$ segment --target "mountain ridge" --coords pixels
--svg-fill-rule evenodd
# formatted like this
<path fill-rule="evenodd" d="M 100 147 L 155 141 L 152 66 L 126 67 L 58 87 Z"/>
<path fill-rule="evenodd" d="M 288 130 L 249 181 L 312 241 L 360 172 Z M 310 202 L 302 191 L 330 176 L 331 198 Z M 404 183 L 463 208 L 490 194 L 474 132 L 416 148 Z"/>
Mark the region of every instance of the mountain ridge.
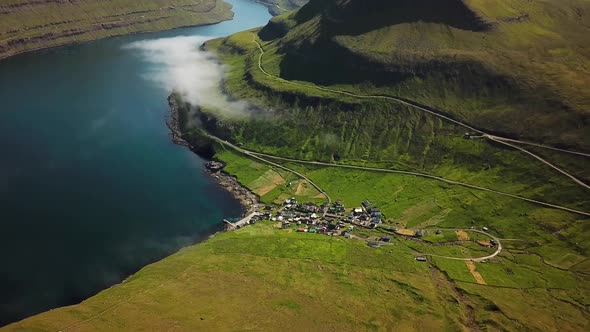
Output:
<path fill-rule="evenodd" d="M 166 30 L 180 27 L 215 23 L 233 18 L 231 5 L 220 0 L 204 0 L 196 2 L 189 0 L 155 0 L 141 1 L 119 0 L 105 0 L 101 1 L 91 0 L 61 1 L 45 0 L 5 0 L 0 3 L 0 59 L 26 52 L 78 42 L 134 33 Z"/>
<path fill-rule="evenodd" d="M 590 95 L 585 87 L 588 82 L 588 60 L 590 56 L 586 35 L 590 22 L 586 13 L 590 8 L 587 2 L 569 0 L 564 5 L 555 1 L 533 2 L 523 8 L 519 1 L 503 0 L 492 12 L 490 3 L 478 1 L 444 1 L 439 4 L 453 3 L 468 21 L 485 22 L 476 29 L 463 29 L 444 23 L 431 23 L 437 21 L 446 22 L 444 11 L 441 19 L 421 19 L 419 15 L 407 16 L 405 11 L 398 11 L 397 15 L 406 18 L 405 23 L 394 17 L 386 24 L 372 30 L 345 31 L 326 22 L 326 15 L 341 17 L 351 5 L 355 10 L 362 2 L 354 1 L 312 1 L 297 12 L 275 18 L 258 33 L 274 58 L 267 68 L 286 79 L 306 81 L 323 85 L 354 84 L 375 85 L 365 90 L 383 93 L 391 93 L 446 111 L 481 127 L 552 144 L 572 146 L 590 152 L 590 137 L 585 129 L 590 125 Z M 369 3 L 387 4 L 390 9 L 399 4 L 407 4 L 406 0 L 385 2 L 374 0 Z M 418 96 L 418 90 L 431 96 Z M 424 0 L 422 4 L 440 2 Z"/>

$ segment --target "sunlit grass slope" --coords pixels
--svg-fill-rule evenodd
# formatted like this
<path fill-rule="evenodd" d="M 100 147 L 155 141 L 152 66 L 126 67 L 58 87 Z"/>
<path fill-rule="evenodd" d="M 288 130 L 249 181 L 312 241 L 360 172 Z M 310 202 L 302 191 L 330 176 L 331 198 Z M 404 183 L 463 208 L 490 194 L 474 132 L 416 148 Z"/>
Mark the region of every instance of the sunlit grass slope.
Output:
<path fill-rule="evenodd" d="M 585 52 L 584 25 L 575 23 L 586 18 L 580 10 L 587 2 L 532 1 L 525 4 L 515 1 L 484 2 L 444 1 L 333 1 L 312 1 L 296 12 L 275 18 L 260 31 L 247 31 L 207 43 L 206 48 L 217 52 L 229 67 L 223 88 L 235 98 L 246 99 L 266 110 L 273 109 L 262 116 L 258 113 L 247 120 L 224 119 L 220 121 L 206 121 L 206 129 L 220 137 L 244 144 L 246 148 L 287 157 L 424 171 L 452 179 L 490 187 L 542 200 L 574 205 L 587 210 L 586 190 L 539 162 L 520 152 L 481 140 L 466 140 L 461 137 L 468 129 L 396 102 L 361 99 L 319 90 L 312 85 L 330 85 L 338 89 L 369 94 L 386 94 L 413 100 L 472 125 L 489 131 L 582 150 L 590 140 L 584 107 L 562 108 L 566 104 L 575 104 L 587 93 L 582 84 L 573 79 L 566 87 L 578 89 L 575 98 L 554 89 L 548 94 L 547 74 L 552 64 L 565 70 L 564 75 L 581 75 L 587 58 L 577 57 L 582 72 L 532 46 L 560 45 L 570 52 Z M 582 179 L 590 180 L 585 158 L 535 149 L 538 153 Z M 529 53 L 540 56 L 549 65 L 544 73 L 534 71 L 529 60 L 522 58 Z M 261 63 L 264 69 L 279 78 L 266 76 L 258 66 L 260 51 L 254 41 L 261 43 L 264 50 Z M 499 14 L 520 11 L 529 10 L 516 18 Z M 539 31 L 545 31 L 551 38 L 535 39 Z M 545 82 L 542 88 L 526 85 L 532 81 Z M 292 85 L 281 78 L 308 85 Z M 511 66 L 522 70 L 501 71 Z"/>
<path fill-rule="evenodd" d="M 550 0 L 538 1 L 502 0 L 494 1 L 462 0 L 328 1 L 314 0 L 297 12 L 275 18 L 259 33 L 269 54 L 264 64 L 268 70 L 285 78 L 341 87 L 371 93 L 389 94 L 414 100 L 445 112 L 489 131 L 590 151 L 589 109 L 590 103 L 589 81 L 590 31 L 590 2 L 580 0 Z"/>
<path fill-rule="evenodd" d="M 221 0 L 202 0 L 198 1 L 180 0 L 147 0 L 143 1 L 123 0 L 96 0 L 64 1 L 2 0 L 0 4 L 0 59 L 17 53 L 76 42 L 86 41 L 113 36 L 140 32 L 164 30 L 178 27 L 214 23 L 232 18 L 231 6 Z"/>
<path fill-rule="evenodd" d="M 519 255 L 520 259 L 530 259 L 532 268 L 514 269 L 514 276 L 507 276 L 505 270 L 477 265 L 489 282 L 488 286 L 476 284 L 464 262 L 434 261 L 432 265 L 415 261 L 413 255 L 429 246 L 411 241 L 394 239 L 393 245 L 374 249 L 367 247 L 364 241 L 279 230 L 273 223 L 260 223 L 235 232 L 221 234 L 203 243 L 186 249 L 160 262 L 148 266 L 123 283 L 102 292 L 78 305 L 53 310 L 6 327 L 5 331 L 46 331 L 69 330 L 76 331 L 169 330 L 184 331 L 207 330 L 226 330 L 351 331 L 356 330 L 451 331 L 501 327 L 508 330 L 528 329 L 533 330 L 549 329 L 567 331 L 580 330 L 589 322 L 572 298 L 577 284 L 570 274 L 542 264 L 532 256 Z M 502 264 L 512 268 L 514 256 L 501 257 Z M 545 289 L 539 278 L 551 283 L 553 290 Z M 514 298 L 527 305 L 515 306 Z M 447 248 L 440 248 L 441 253 L 452 252 Z M 529 319 L 534 312 L 535 320 Z"/>

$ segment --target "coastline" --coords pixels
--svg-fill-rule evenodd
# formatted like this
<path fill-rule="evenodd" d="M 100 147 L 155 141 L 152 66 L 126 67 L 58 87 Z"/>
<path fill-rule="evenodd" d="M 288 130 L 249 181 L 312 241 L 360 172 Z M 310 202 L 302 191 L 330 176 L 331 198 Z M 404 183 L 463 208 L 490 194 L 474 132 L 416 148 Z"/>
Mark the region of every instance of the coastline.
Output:
<path fill-rule="evenodd" d="M 239 202 L 243 209 L 242 216 L 245 216 L 258 208 L 262 204 L 258 196 L 240 183 L 237 178 L 223 171 L 225 165 L 220 162 L 212 160 L 211 156 L 208 156 L 201 153 L 182 137 L 180 121 L 180 108 L 173 92 L 168 98 L 169 109 L 170 111 L 166 124 L 170 131 L 171 139 L 174 144 L 180 145 L 189 148 L 192 152 L 209 161 L 205 166 L 205 172 L 216 181 L 219 186 L 231 194 Z"/>
<path fill-rule="evenodd" d="M 0 44 L 0 62 L 14 57 L 19 55 L 33 53 L 62 47 L 87 43 L 104 39 L 120 37 L 126 36 L 146 34 L 158 32 L 169 31 L 179 29 L 205 26 L 218 24 L 225 21 L 233 20 L 235 15 L 233 7 L 230 3 L 224 2 L 225 4 L 229 6 L 229 15 L 220 19 L 191 24 L 180 24 L 158 29 L 142 29 L 134 31 L 127 31 L 119 33 L 116 32 L 111 34 L 99 37 L 94 37 L 79 39 L 73 39 L 50 44 L 33 47 L 16 51 L 10 49 Z"/>

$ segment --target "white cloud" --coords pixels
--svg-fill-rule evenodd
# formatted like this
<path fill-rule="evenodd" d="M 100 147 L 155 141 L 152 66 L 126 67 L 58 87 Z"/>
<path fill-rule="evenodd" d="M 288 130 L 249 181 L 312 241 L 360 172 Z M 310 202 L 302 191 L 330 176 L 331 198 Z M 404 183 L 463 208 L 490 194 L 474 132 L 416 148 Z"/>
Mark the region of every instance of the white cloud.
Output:
<path fill-rule="evenodd" d="M 212 37 L 196 36 L 180 36 L 178 37 L 141 41 L 128 44 L 126 48 L 139 50 L 146 61 L 155 65 L 150 71 L 145 74 L 145 78 L 155 82 L 170 92 L 175 91 L 181 94 L 185 100 L 193 105 L 197 105 L 217 110 L 228 116 L 244 115 L 247 107 L 243 102 L 230 101 L 221 91 L 220 86 L 224 74 L 223 66 L 217 62 L 215 56 L 210 53 L 199 50 L 200 45 Z"/>

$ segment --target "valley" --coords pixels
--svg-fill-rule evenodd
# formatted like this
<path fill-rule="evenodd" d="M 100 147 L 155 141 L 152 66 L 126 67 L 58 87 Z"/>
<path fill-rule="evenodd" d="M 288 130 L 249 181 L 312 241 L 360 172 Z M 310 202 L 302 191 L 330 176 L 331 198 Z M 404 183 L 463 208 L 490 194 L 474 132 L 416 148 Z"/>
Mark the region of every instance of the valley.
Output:
<path fill-rule="evenodd" d="M 590 167 L 590 122 L 588 84 L 590 9 L 587 1 L 447 0 L 316 0 L 304 1 L 261 1 L 275 16 L 265 26 L 206 41 L 199 49 L 224 69 L 219 88 L 225 98 L 220 102 L 193 98 L 185 91 L 176 90 L 168 97 L 174 142 L 215 161 L 209 175 L 241 185 L 255 199 L 237 224 L 225 221 L 227 230 L 140 270 L 128 279 L 80 303 L 46 312 L 7 326 L 4 330 L 235 330 L 392 331 L 582 331 L 590 325 L 590 225 Z"/>

